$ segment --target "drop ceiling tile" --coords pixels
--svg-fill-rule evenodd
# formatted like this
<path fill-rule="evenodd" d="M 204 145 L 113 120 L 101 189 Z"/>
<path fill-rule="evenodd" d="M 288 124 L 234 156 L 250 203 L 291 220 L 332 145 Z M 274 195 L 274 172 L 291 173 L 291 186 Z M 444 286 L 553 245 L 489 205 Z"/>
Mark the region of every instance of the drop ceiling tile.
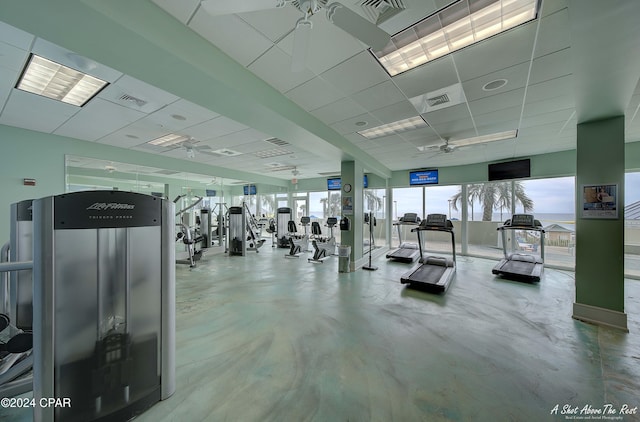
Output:
<path fill-rule="evenodd" d="M 148 114 L 178 100 L 178 97 L 132 77 L 125 75 L 115 82 L 109 85 L 98 94 L 98 97 L 129 108 Z M 140 104 L 138 100 L 145 102 Z M 132 97 L 132 99 L 126 99 Z"/>
<path fill-rule="evenodd" d="M 141 119 L 121 129 L 111 133 L 97 140 L 97 142 L 120 147 L 128 148 L 145 143 L 151 140 L 158 138 L 167 134 L 166 130 L 152 121 Z"/>
<path fill-rule="evenodd" d="M 466 134 L 470 131 L 474 131 L 475 127 L 471 118 L 465 119 L 459 119 L 451 121 L 444 122 L 432 124 L 433 129 L 443 138 L 456 139 L 464 138 L 463 134 L 467 135 Z"/>
<path fill-rule="evenodd" d="M 205 121 L 218 117 L 218 114 L 188 101 L 180 99 L 147 116 L 145 119 L 149 120 L 164 127 L 168 132 L 173 131 L 179 131 L 188 127 L 199 124 Z M 173 116 L 182 116 L 187 118 L 183 120 Z"/>
<path fill-rule="evenodd" d="M 569 15 L 568 10 L 566 8 L 543 18 L 540 24 L 534 57 L 539 57 L 570 47 L 571 43 L 570 34 Z"/>
<path fill-rule="evenodd" d="M 32 43 L 35 37 L 28 33 L 12 26 L 1 21 L 0 22 L 0 39 L 4 43 L 18 48 L 25 51 L 29 51 Z"/>
<path fill-rule="evenodd" d="M 400 135 L 402 138 L 416 146 L 427 145 L 432 144 L 441 140 L 440 136 L 430 127 L 426 127 L 428 128 L 424 128 L 412 131 L 405 132 Z"/>
<path fill-rule="evenodd" d="M 294 30 L 297 20 L 302 17 L 302 13 L 292 6 L 288 7 L 239 14 L 238 17 L 247 23 L 274 43 L 278 41 L 290 32 Z"/>
<path fill-rule="evenodd" d="M 343 93 L 320 77 L 316 77 L 287 92 L 285 95 L 291 99 L 304 109 L 307 111 L 313 110 L 334 102 L 344 97 Z"/>
<path fill-rule="evenodd" d="M 470 119 L 471 115 L 470 116 L 469 110 L 466 103 L 462 103 L 451 107 L 441 109 L 427 113 L 422 115 L 425 120 L 432 126 L 436 124 L 463 119 Z"/>
<path fill-rule="evenodd" d="M 311 113 L 326 124 L 331 124 L 348 118 L 366 113 L 366 109 L 358 104 L 350 98 L 343 98 L 335 102 L 311 111 Z"/>
<path fill-rule="evenodd" d="M 243 66 L 247 66 L 266 51 L 273 46 L 272 42 L 248 24 L 235 15 L 219 16 L 213 17 L 208 15 L 201 7 L 193 18 L 189 26 L 191 28 L 200 35 L 215 45 Z"/>
<path fill-rule="evenodd" d="M 530 61 L 536 30 L 536 20 L 510 30 L 453 53 L 453 57 L 461 80 L 465 81 L 487 75 L 514 65 Z"/>
<path fill-rule="evenodd" d="M 124 74 L 116 70 L 95 61 L 63 48 L 41 38 L 36 38 L 31 51 L 35 54 L 39 55 L 55 62 L 83 72 L 101 79 L 110 83 L 115 81 Z"/>
<path fill-rule="evenodd" d="M 456 74 L 456 69 L 450 55 L 425 64 L 421 66 L 393 77 L 393 81 L 406 96 L 410 98 L 447 87 L 455 84 L 459 82 Z"/>
<path fill-rule="evenodd" d="M 412 103 L 407 100 L 405 100 L 373 111 L 369 113 L 371 114 L 384 124 L 390 123 L 416 116 L 419 115 Z"/>
<path fill-rule="evenodd" d="M 573 83 L 573 75 L 567 75 L 561 77 L 530 85 L 527 90 L 526 103 L 540 101 L 550 98 L 562 96 L 567 96 L 574 97 L 575 89 Z"/>
<path fill-rule="evenodd" d="M 525 92 L 524 88 L 522 88 L 501 93 L 469 102 L 469 107 L 475 118 L 475 116 L 489 113 L 507 108 L 514 108 L 520 111 L 523 105 Z"/>
<path fill-rule="evenodd" d="M 556 97 L 541 101 L 532 102 L 525 104 L 523 116 L 528 117 L 535 115 L 547 113 L 553 111 L 557 111 L 569 109 L 574 110 L 575 108 L 575 102 L 573 97 L 563 96 L 559 97 Z"/>
<path fill-rule="evenodd" d="M 310 34 L 306 66 L 311 71 L 319 75 L 362 51 L 368 54 L 365 50 L 365 46 L 360 42 L 331 23 L 326 20 L 325 13 L 320 13 L 312 16 L 313 27 Z M 294 34 L 292 32 L 279 42 L 278 46 L 289 55 L 292 55 Z"/>
<path fill-rule="evenodd" d="M 156 4 L 184 24 L 186 24 L 191 16 L 199 5 L 201 0 L 151 0 Z"/>
<path fill-rule="evenodd" d="M 333 128 L 339 133 L 342 134 L 352 133 L 364 130 L 370 128 L 378 126 L 382 124 L 382 122 L 370 114 L 366 113 L 361 115 L 349 118 L 336 123 L 329 125 Z M 359 122 L 365 122 L 368 124 L 359 126 L 355 124 Z"/>
<path fill-rule="evenodd" d="M 537 84 L 549 80 L 572 74 L 571 62 L 572 63 L 571 49 L 567 48 L 547 55 L 535 58 L 533 62 L 530 78 L 530 84 Z"/>
<path fill-rule="evenodd" d="M 235 132 L 239 132 L 249 128 L 248 127 L 224 116 L 219 116 L 217 117 L 184 129 L 180 132 L 191 136 L 198 141 L 210 140 L 224 136 Z"/>
<path fill-rule="evenodd" d="M 567 8 L 567 0 L 545 0 L 543 5 L 542 16 L 543 17 L 547 16 L 556 12 L 563 9 Z"/>
<path fill-rule="evenodd" d="M 77 113 L 54 131 L 55 134 L 84 140 L 94 141 L 108 134 L 118 130 L 143 117 L 144 113 L 126 108 L 98 98 L 95 98 L 88 103 Z"/>
<path fill-rule="evenodd" d="M 383 82 L 390 79 L 388 75 L 367 50 L 356 55 L 323 73 L 322 77 L 347 95 L 350 95 Z"/>
<path fill-rule="evenodd" d="M 524 87 L 527 81 L 529 70 L 529 62 L 525 62 L 517 65 L 506 68 L 490 74 L 466 81 L 462 83 L 465 95 L 468 101 L 473 101 L 482 98 L 500 94 L 505 92 Z M 503 87 L 489 91 L 482 89 L 486 84 L 501 79 L 508 81 Z"/>
<path fill-rule="evenodd" d="M 16 73 L 20 74 L 22 71 L 29 56 L 29 52 L 4 42 L 0 41 L 0 70 L 2 70 L 4 80 L 8 79 L 9 74 L 5 76 L 5 72 L 11 72 L 11 76 Z M 17 82 L 17 77 L 12 77 L 11 79 L 14 86 Z"/>
<path fill-rule="evenodd" d="M 207 143 L 212 143 L 221 147 L 228 147 L 234 150 L 234 145 L 238 145 L 253 142 L 257 140 L 264 140 L 272 137 L 261 132 L 251 128 L 243 130 L 238 131 L 222 136 L 213 139 Z M 267 146 L 272 144 L 265 143 Z"/>
<path fill-rule="evenodd" d="M 50 133 L 76 113 L 80 111 L 81 108 L 44 97 L 14 89 L 11 93 L 0 118 L 0 124 L 19 127 L 42 132 Z"/>
<path fill-rule="evenodd" d="M 306 69 L 300 72 L 291 72 L 291 57 L 276 46 L 274 46 L 248 66 L 249 70 L 278 90 L 283 93 L 316 77 L 312 72 Z"/>
<path fill-rule="evenodd" d="M 506 130 L 517 130 L 521 114 L 521 108 L 517 107 L 510 107 L 479 115 L 474 115 L 474 120 L 479 132 L 481 127 L 484 127 L 493 123 L 506 123 L 512 127 Z"/>
<path fill-rule="evenodd" d="M 406 99 L 406 97 L 402 91 L 400 91 L 392 81 L 389 80 L 379 84 L 356 93 L 351 96 L 353 100 L 368 110 L 377 110 L 387 106 L 395 104 Z"/>
<path fill-rule="evenodd" d="M 528 116 L 523 118 L 521 123 L 520 128 L 525 128 L 539 126 L 544 126 L 555 123 L 560 122 L 564 123 L 574 115 L 575 111 L 574 109 L 565 109 L 551 112 Z"/>

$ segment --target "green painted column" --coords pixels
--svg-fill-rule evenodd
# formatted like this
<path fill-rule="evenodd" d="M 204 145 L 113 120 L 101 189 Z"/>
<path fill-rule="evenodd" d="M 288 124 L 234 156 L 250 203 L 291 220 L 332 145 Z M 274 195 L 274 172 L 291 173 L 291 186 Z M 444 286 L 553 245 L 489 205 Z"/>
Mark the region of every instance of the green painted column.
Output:
<path fill-rule="evenodd" d="M 580 123 L 577 127 L 576 218 L 576 298 L 573 311 L 574 318 L 588 322 L 616 327 L 627 331 L 627 318 L 624 312 L 624 180 L 625 172 L 624 115 L 611 118 Z M 607 200 L 615 199 L 616 205 L 615 215 L 608 205 L 603 205 L 598 193 L 604 185 L 609 194 Z"/>
<path fill-rule="evenodd" d="M 362 164 L 355 161 L 343 161 L 341 164 L 341 182 L 342 186 L 341 195 L 341 213 L 342 217 L 347 216 L 351 221 L 351 230 L 347 231 L 341 231 L 341 244 L 351 246 L 350 265 L 350 271 L 355 271 L 357 262 L 363 255 L 363 184 L 364 170 Z"/>

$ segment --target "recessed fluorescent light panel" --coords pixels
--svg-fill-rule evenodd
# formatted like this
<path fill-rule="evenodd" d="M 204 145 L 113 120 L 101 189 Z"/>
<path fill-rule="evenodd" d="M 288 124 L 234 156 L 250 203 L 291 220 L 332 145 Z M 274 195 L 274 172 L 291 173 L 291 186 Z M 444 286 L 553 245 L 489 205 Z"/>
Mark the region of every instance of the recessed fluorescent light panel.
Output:
<path fill-rule="evenodd" d="M 538 0 L 460 0 L 393 36 L 390 43 L 382 51 L 374 52 L 375 55 L 391 76 L 401 73 L 500 33 L 536 18 L 537 14 Z"/>
<path fill-rule="evenodd" d="M 374 139 L 394 134 L 398 134 L 409 131 L 420 129 L 420 128 L 429 127 L 422 117 L 418 116 L 379 126 L 362 131 L 356 132 L 368 139 Z"/>
<path fill-rule="evenodd" d="M 189 136 L 183 135 L 173 134 L 169 134 L 150 141 L 147 143 L 156 146 L 167 147 L 176 145 L 186 141 L 190 139 Z"/>
<path fill-rule="evenodd" d="M 447 143 L 450 145 L 457 146 L 462 146 L 485 143 L 504 140 L 512 139 L 517 137 L 518 130 L 514 130 L 512 131 L 508 131 L 497 133 L 474 137 L 456 140 L 451 140 Z"/>
<path fill-rule="evenodd" d="M 107 85 L 106 81 L 102 80 L 39 56 L 32 54 L 28 63 L 16 88 L 25 91 L 81 107 L 85 104 Z"/>

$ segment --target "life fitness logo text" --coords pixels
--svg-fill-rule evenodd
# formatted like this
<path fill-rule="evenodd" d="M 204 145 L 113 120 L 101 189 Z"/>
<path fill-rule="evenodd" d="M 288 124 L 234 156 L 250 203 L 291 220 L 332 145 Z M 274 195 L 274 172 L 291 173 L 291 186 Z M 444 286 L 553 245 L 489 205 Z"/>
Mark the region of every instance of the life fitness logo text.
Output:
<path fill-rule="evenodd" d="M 135 205 L 131 204 L 119 203 L 95 203 L 85 209 L 90 210 L 97 210 L 101 211 L 110 210 L 131 210 L 135 208 Z"/>

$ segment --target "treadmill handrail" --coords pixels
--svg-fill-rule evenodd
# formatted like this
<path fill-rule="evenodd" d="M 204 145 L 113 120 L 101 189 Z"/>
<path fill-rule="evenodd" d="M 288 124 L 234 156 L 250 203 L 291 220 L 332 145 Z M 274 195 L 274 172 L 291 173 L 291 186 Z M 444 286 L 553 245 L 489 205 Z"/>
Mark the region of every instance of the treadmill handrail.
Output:
<path fill-rule="evenodd" d="M 449 232 L 453 233 L 453 228 L 451 227 L 431 226 L 420 226 L 415 228 L 414 227 L 411 231 L 411 232 L 424 231 L 438 231 Z"/>
<path fill-rule="evenodd" d="M 545 229 L 540 226 L 510 226 L 512 225 L 507 226 L 503 225 L 504 226 L 500 226 L 495 229 L 499 231 L 506 230 L 525 230 L 536 231 L 540 232 L 545 233 Z"/>

